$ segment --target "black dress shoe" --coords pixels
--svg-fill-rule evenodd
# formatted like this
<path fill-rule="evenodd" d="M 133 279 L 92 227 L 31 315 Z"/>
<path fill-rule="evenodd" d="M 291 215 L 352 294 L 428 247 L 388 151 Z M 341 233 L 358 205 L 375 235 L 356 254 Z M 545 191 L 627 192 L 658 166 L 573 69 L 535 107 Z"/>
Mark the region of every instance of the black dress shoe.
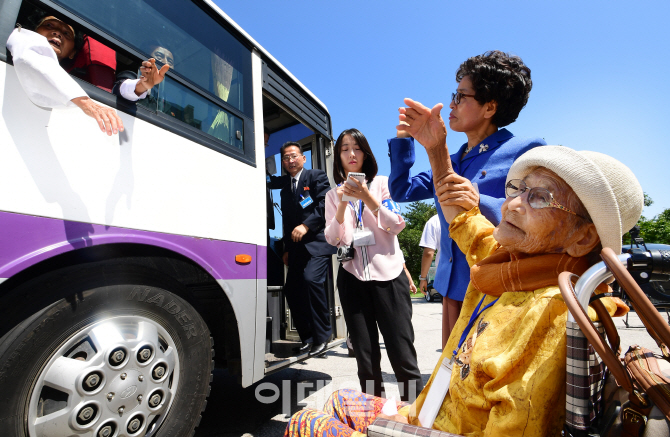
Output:
<path fill-rule="evenodd" d="M 302 345 L 300 346 L 295 347 L 291 350 L 296 353 L 301 354 L 309 352 L 312 347 L 312 343 L 302 343 Z"/>
<path fill-rule="evenodd" d="M 326 350 L 327 343 L 319 343 L 321 344 L 316 344 L 312 346 L 310 353 L 310 356 L 317 355 L 324 353 Z"/>

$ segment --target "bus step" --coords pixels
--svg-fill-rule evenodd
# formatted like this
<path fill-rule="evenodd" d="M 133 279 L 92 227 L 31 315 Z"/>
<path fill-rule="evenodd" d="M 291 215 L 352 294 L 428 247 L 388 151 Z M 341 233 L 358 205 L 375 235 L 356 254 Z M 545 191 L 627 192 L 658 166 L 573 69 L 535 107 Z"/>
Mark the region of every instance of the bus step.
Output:
<path fill-rule="evenodd" d="M 267 286 L 267 291 L 270 292 L 283 291 L 283 286 Z"/>

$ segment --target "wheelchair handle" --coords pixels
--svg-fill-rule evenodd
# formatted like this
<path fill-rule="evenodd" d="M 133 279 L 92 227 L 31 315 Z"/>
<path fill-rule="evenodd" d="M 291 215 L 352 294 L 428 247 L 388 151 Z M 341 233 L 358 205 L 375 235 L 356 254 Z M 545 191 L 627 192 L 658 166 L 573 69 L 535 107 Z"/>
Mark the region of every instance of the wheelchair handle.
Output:
<path fill-rule="evenodd" d="M 575 293 L 580 304 L 586 312 L 590 298 L 598 285 L 612 277 L 612 273 L 603 261 L 601 261 L 588 269 L 578 280 L 575 285 Z M 628 261 L 632 254 L 625 253 L 617 256 L 622 265 L 627 265 Z M 570 322 L 577 323 L 571 312 L 568 312 L 568 321 Z"/>

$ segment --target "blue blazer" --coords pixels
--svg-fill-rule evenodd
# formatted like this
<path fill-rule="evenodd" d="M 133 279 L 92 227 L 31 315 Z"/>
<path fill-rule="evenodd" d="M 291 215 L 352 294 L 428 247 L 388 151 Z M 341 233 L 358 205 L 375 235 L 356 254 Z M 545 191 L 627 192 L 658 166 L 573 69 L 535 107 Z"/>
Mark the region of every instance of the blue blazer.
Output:
<path fill-rule="evenodd" d="M 495 225 L 499 223 L 501 216 L 501 206 L 505 199 L 504 186 L 509 169 L 514 161 L 521 155 L 532 148 L 547 144 L 542 138 L 523 139 L 514 137 L 508 130 L 503 128 L 488 137 L 470 151 L 461 162 L 461 157 L 468 143 L 464 144 L 455 154 L 451 155 L 452 165 L 458 174 L 477 184 L 480 194 L 480 202 L 479 207 L 484 216 Z M 389 152 L 391 159 L 391 172 L 389 178 L 389 188 L 392 199 L 399 202 L 410 202 L 434 198 L 435 204 L 439 205 L 434 189 L 431 170 L 412 176 L 411 169 L 415 161 L 414 138 L 393 138 L 388 140 Z M 463 301 L 470 278 L 469 267 L 464 255 L 449 235 L 448 226 L 439 207 L 437 211 L 442 229 L 440 247 L 441 254 L 434 282 L 434 288 L 443 295 L 458 301 Z"/>

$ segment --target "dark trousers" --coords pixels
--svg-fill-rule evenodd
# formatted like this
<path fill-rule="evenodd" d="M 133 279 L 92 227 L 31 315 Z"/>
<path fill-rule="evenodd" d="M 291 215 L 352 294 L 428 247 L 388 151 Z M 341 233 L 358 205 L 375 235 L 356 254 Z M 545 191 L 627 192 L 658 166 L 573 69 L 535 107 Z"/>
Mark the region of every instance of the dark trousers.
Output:
<path fill-rule="evenodd" d="M 423 388 L 423 384 L 417 362 L 417 355 L 413 344 L 414 334 L 412 322 L 412 307 L 409 292 L 409 282 L 404 271 L 394 280 L 386 281 L 361 281 L 340 266 L 338 274 L 337 285 L 345 319 L 356 356 L 359 380 L 363 391 L 382 398 L 383 386 L 380 343 L 378 332 L 382 333 L 387 354 L 395 374 L 402 400 L 410 402 L 414 401 Z"/>
<path fill-rule="evenodd" d="M 331 256 L 311 256 L 304 246 L 297 246 L 294 250 L 289 252 L 289 260 L 288 271 L 284 291 L 294 322 L 302 341 L 317 344 L 329 341 L 331 334 L 330 313 L 327 295 L 324 284 Z"/>

